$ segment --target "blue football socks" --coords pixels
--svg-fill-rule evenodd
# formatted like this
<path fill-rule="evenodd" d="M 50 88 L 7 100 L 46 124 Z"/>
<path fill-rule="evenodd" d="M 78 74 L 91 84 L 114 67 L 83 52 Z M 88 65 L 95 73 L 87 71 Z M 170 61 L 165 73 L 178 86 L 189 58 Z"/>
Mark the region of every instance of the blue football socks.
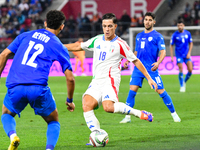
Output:
<path fill-rule="evenodd" d="M 190 77 L 191 77 L 192 73 L 190 72 L 188 72 L 185 77 L 185 84 Z"/>
<path fill-rule="evenodd" d="M 59 137 L 60 129 L 60 123 L 56 121 L 52 121 L 48 124 L 47 133 L 47 140 L 46 149 L 53 150 L 56 145 L 57 142 Z"/>
<path fill-rule="evenodd" d="M 165 90 L 162 94 L 159 94 L 160 96 L 163 100 L 163 101 L 170 111 L 171 113 L 175 112 L 175 109 L 171 98 Z"/>
<path fill-rule="evenodd" d="M 11 134 L 16 133 L 16 123 L 14 117 L 8 114 L 3 114 L 1 117 L 1 121 L 3 125 L 4 130 L 8 136 L 9 138 Z"/>
<path fill-rule="evenodd" d="M 180 72 L 178 76 L 179 78 L 180 87 L 184 86 L 183 85 L 183 73 Z"/>
<path fill-rule="evenodd" d="M 133 107 L 135 104 L 135 97 L 137 93 L 135 91 L 129 90 L 129 93 L 126 101 L 126 105 L 127 105 L 133 108 Z"/>

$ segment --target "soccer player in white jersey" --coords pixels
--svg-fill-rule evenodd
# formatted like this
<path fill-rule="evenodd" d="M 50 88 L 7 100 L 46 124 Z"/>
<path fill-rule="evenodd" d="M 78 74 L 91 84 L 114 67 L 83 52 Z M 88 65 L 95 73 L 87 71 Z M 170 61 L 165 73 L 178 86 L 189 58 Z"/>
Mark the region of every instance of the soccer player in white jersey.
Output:
<path fill-rule="evenodd" d="M 93 110 L 98 108 L 102 104 L 105 111 L 109 113 L 113 113 L 128 114 L 133 115 L 141 119 L 147 120 L 151 122 L 153 118 L 152 114 L 148 112 L 134 109 L 121 102 L 119 102 L 118 98 L 118 94 L 121 77 L 121 61 L 124 57 L 131 62 L 133 62 L 144 75 L 146 77 L 151 88 L 155 87 L 155 91 L 157 88 L 156 84 L 149 75 L 145 68 L 141 62 L 133 53 L 129 46 L 119 37 L 115 33 L 117 26 L 117 20 L 115 15 L 111 13 L 106 13 L 102 18 L 102 26 L 104 34 L 96 36 L 83 43 L 79 43 L 65 44 L 69 51 L 80 50 L 89 50 L 93 51 L 93 79 L 85 93 L 83 94 L 82 105 L 84 113 L 84 117 L 88 127 L 91 131 L 95 130 L 100 129 L 100 124 L 98 120 L 95 115 Z"/>
<path fill-rule="evenodd" d="M 144 65 L 152 78 L 157 84 L 158 85 L 158 89 L 156 91 L 163 100 L 164 103 L 170 111 L 173 118 L 174 122 L 180 122 L 181 120 L 177 114 L 173 105 L 172 100 L 168 93 L 165 91 L 163 83 L 160 75 L 159 74 L 158 69 L 159 65 L 165 57 L 166 55 L 165 45 L 163 36 L 160 33 L 153 29 L 153 27 L 155 23 L 155 15 L 150 12 L 145 13 L 144 24 L 145 30 L 142 32 L 137 34 L 136 39 L 135 51 L 134 53 L 141 61 Z M 130 82 L 130 90 L 127 98 L 126 103 L 128 106 L 133 107 L 135 103 L 135 97 L 137 93 L 138 89 L 142 87 L 143 80 L 145 77 L 137 67 L 135 67 L 132 74 Z M 119 123 L 126 123 L 131 122 L 131 120 L 130 115 L 126 115 L 126 117 Z M 128 62 L 126 62 L 124 67 L 127 67 Z M 159 60 L 158 58 L 158 54 L 160 53 Z"/>
<path fill-rule="evenodd" d="M 8 76 L 6 80 L 6 85 L 8 89 L 5 97 L 3 103 L 1 120 L 3 127 L 11 142 L 8 150 L 17 150 L 20 142 L 19 138 L 16 131 L 16 123 L 14 118 L 17 114 L 20 118 L 20 114 L 27 105 L 28 103 L 33 108 L 36 115 L 40 115 L 44 120 L 47 124 L 46 141 L 46 150 L 53 150 L 55 147 L 59 137 L 60 129 L 60 124 L 58 118 L 58 113 L 55 101 L 48 85 L 48 78 L 49 72 L 53 62 L 57 60 L 60 64 L 62 68 L 63 73 L 65 74 L 67 86 L 67 101 L 65 102 L 69 111 L 74 111 L 75 107 L 73 100 L 73 95 L 74 91 L 75 83 L 74 77 L 72 72 L 72 68 L 68 51 L 63 45 L 57 36 L 64 27 L 65 15 L 60 11 L 52 10 L 47 13 L 46 18 L 45 25 L 45 29 L 34 30 L 29 32 L 25 32 L 16 37 L 14 41 L 0 54 L 0 76 L 5 66 L 8 59 L 12 54 L 15 54 Z"/>
<path fill-rule="evenodd" d="M 185 92 L 186 90 L 186 83 L 191 76 L 192 74 L 193 66 L 191 58 L 191 52 L 193 47 L 193 43 L 191 33 L 188 31 L 184 29 L 184 22 L 181 20 L 179 20 L 177 24 L 178 29 L 179 30 L 174 32 L 171 38 L 170 45 L 170 50 L 171 60 L 173 63 L 173 46 L 175 43 L 175 52 L 177 63 L 179 69 L 179 73 L 178 77 L 179 77 L 180 88 L 180 92 Z M 184 62 L 187 66 L 188 73 L 186 75 L 184 80 L 183 78 L 183 64 Z"/>

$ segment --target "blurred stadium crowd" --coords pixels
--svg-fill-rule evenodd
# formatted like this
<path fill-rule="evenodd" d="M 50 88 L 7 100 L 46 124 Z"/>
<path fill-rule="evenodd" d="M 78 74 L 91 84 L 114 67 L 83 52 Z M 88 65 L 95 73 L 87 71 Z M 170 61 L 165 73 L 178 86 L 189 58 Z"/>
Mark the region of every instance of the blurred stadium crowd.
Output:
<path fill-rule="evenodd" d="M 4 49 L 16 36 L 22 33 L 27 31 L 36 29 L 43 28 L 43 24 L 44 20 L 40 16 L 41 13 L 46 10 L 47 7 L 51 5 L 53 0 L 5 0 L 5 3 L 0 5 L 0 49 Z M 66 20 L 64 29 L 59 35 L 59 39 L 72 39 L 80 37 L 89 38 L 98 34 L 102 33 L 101 24 L 101 16 L 98 14 L 93 15 L 91 19 L 85 14 L 83 18 L 80 13 L 75 19 L 72 15 Z M 143 22 L 144 14 L 142 13 L 138 16 L 132 16 L 134 17 L 129 16 L 126 10 L 124 10 L 121 15 L 118 19 L 119 23 L 118 24 L 117 32 L 116 34 L 120 36 L 125 40 L 129 39 L 128 30 L 129 27 L 143 27 Z M 195 1 L 192 7 L 189 3 L 186 3 L 185 8 L 183 11 L 173 23 L 170 24 L 175 25 L 178 19 L 183 19 L 187 25 L 200 25 L 200 1 Z M 176 2 L 176 0 L 169 0 L 169 9 L 172 9 Z"/>
<path fill-rule="evenodd" d="M 41 18 L 40 20 L 40 15 L 47 7 L 51 5 L 52 0 L 5 0 L 5 2 L 1 3 L 0 10 L 0 48 L 5 48 L 15 37 L 21 33 L 34 29 L 43 27 L 43 22 L 44 22 Z"/>
<path fill-rule="evenodd" d="M 185 5 L 185 6 L 184 10 L 180 14 L 177 19 L 177 20 L 182 19 L 184 22 L 186 26 L 191 26 L 191 25 L 195 26 L 196 25 L 200 25 L 200 0 L 196 1 L 195 1 L 192 6 L 187 2 Z M 176 25 L 176 20 L 175 20 L 173 25 Z"/>

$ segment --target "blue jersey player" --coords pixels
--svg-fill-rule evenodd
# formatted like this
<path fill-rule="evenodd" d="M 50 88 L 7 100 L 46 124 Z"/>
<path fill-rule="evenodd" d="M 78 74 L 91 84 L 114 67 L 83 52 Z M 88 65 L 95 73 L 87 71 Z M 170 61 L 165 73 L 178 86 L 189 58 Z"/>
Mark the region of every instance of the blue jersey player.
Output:
<path fill-rule="evenodd" d="M 171 60 L 173 63 L 173 46 L 175 43 L 175 52 L 177 63 L 179 69 L 179 73 L 178 77 L 179 77 L 180 88 L 180 92 L 185 92 L 186 90 L 186 84 L 185 84 L 191 76 L 192 74 L 193 65 L 191 59 L 191 53 L 193 45 L 192 37 L 190 32 L 186 30 L 184 30 L 184 24 L 182 20 L 179 20 L 177 24 L 178 29 L 179 30 L 174 32 L 171 38 L 170 45 L 170 50 Z M 184 62 L 187 66 L 188 73 L 186 75 L 184 80 L 183 78 L 183 64 Z"/>
<path fill-rule="evenodd" d="M 163 82 L 160 75 L 159 74 L 158 69 L 159 65 L 165 57 L 166 55 L 165 45 L 164 40 L 162 35 L 153 29 L 153 27 L 155 23 L 155 15 L 150 12 L 146 12 L 144 20 L 144 24 L 145 30 L 137 35 L 136 38 L 135 52 L 134 53 L 141 61 L 144 65 L 152 78 L 157 84 L 158 88 L 156 91 L 160 96 L 163 100 L 164 103 L 167 107 L 171 113 L 172 116 L 174 120 L 174 122 L 180 122 L 181 120 L 177 114 L 176 112 L 171 98 L 164 88 Z M 127 98 L 126 103 L 128 106 L 133 107 L 135 103 L 135 97 L 137 93 L 138 89 L 142 87 L 143 79 L 145 78 L 139 70 L 135 67 L 132 74 L 130 82 L 130 90 Z M 126 117 L 119 123 L 124 123 L 131 122 L 131 120 L 130 115 L 126 115 Z M 125 67 L 127 67 L 128 61 L 125 63 Z M 158 55 L 160 53 L 159 59 L 157 61 Z"/>
<path fill-rule="evenodd" d="M 36 115 L 40 115 L 46 122 L 48 124 L 46 137 L 47 135 L 46 149 L 53 150 L 57 142 L 59 135 L 60 129 L 60 125 L 58 121 L 58 112 L 56 106 L 55 101 L 48 85 L 48 77 L 51 65 L 54 61 L 58 61 L 61 65 L 61 66 L 66 78 L 68 94 L 66 103 L 68 111 L 74 111 L 75 106 L 73 102 L 73 96 L 75 84 L 74 76 L 73 76 L 71 63 L 67 48 L 61 43 L 57 36 L 64 27 L 65 16 L 61 11 L 53 10 L 48 12 L 46 16 L 46 20 L 44 24 L 46 28 L 23 33 L 16 37 L 14 41 L 0 54 L 0 75 L 4 68 L 9 57 L 13 54 L 15 54 L 12 65 L 6 80 L 7 92 L 3 102 L 1 121 L 2 121 L 3 127 L 11 142 L 8 150 L 17 150 L 20 140 L 16 132 L 16 123 L 14 118 L 16 114 L 20 117 L 21 111 L 29 104 L 33 108 Z"/>

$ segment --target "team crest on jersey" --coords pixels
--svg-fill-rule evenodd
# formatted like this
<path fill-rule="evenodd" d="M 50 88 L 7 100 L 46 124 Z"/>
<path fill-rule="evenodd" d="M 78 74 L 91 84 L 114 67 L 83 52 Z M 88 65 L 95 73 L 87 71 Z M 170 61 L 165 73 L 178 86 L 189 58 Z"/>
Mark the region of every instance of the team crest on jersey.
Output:
<path fill-rule="evenodd" d="M 188 35 L 185 35 L 186 40 L 188 37 Z"/>
<path fill-rule="evenodd" d="M 113 45 L 111 45 L 111 47 L 109 51 L 112 53 L 113 51 L 114 53 L 115 46 Z"/>
<path fill-rule="evenodd" d="M 151 38 L 150 36 L 148 39 L 149 42 L 153 40 L 152 36 Z"/>

